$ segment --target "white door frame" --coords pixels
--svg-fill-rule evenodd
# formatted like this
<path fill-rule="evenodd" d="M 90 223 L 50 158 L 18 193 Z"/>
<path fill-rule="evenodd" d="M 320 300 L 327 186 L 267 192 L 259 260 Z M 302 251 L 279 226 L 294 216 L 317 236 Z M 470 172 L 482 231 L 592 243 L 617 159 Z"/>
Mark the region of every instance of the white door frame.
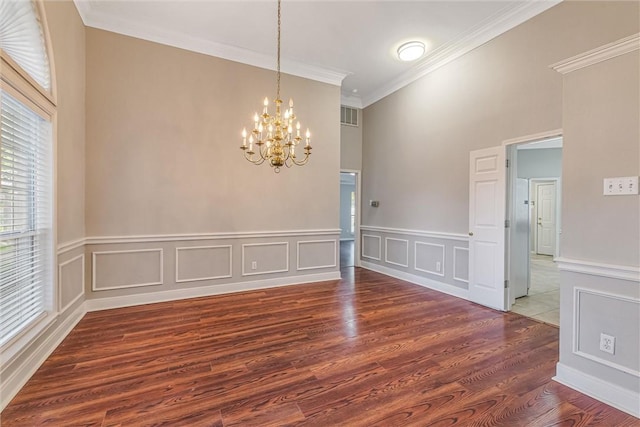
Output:
<path fill-rule="evenodd" d="M 360 235 L 361 213 L 361 170 L 349 169 L 340 169 L 340 173 L 351 173 L 355 174 L 355 178 L 356 182 L 355 186 L 356 190 L 355 198 L 356 204 L 355 222 L 354 239 L 354 267 L 361 267 L 360 256 Z M 339 252 L 339 246 L 338 248 L 338 254 Z"/>
<path fill-rule="evenodd" d="M 503 141 L 502 145 L 505 151 L 505 155 L 511 163 L 507 175 L 506 173 L 507 183 L 507 187 L 505 205 L 507 209 L 506 217 L 513 221 L 512 211 L 513 195 L 515 184 L 514 174 L 517 174 L 517 166 L 511 154 L 510 146 L 515 149 L 516 145 L 538 142 L 563 136 L 562 128 L 520 137 Z M 559 253 L 560 241 L 560 231 L 561 229 L 559 211 L 560 213 L 560 187 L 558 178 L 554 178 L 556 181 L 556 257 Z M 508 228 L 505 239 L 506 246 L 505 255 L 505 268 L 506 280 L 510 281 L 509 270 L 511 252 L 508 243 L 510 240 L 510 231 Z M 509 295 L 506 302 L 506 310 L 510 312 L 512 303 L 512 292 L 510 287 L 508 287 Z M 545 181 L 550 181 L 550 178 Z"/>

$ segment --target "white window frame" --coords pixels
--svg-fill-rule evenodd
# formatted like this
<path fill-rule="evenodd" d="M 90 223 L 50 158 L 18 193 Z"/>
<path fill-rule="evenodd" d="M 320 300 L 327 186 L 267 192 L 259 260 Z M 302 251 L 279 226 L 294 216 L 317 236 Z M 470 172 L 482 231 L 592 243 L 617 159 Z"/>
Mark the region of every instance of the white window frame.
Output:
<path fill-rule="evenodd" d="M 56 170 L 56 152 L 57 118 L 55 74 L 53 70 L 53 59 L 48 29 L 42 1 L 35 1 L 35 8 L 44 38 L 44 42 L 48 57 L 51 89 L 47 90 L 42 87 L 0 47 L 0 88 L 25 105 L 35 113 L 51 123 L 52 128 L 51 135 L 51 183 L 50 190 L 51 210 L 50 214 L 51 234 L 48 245 L 49 255 L 48 276 L 44 288 L 44 313 L 38 317 L 0 347 L 0 366 L 5 366 L 19 356 L 47 330 L 58 317 L 57 305 L 57 277 L 55 273 L 57 232 L 57 224 L 56 213 L 57 209 Z"/>

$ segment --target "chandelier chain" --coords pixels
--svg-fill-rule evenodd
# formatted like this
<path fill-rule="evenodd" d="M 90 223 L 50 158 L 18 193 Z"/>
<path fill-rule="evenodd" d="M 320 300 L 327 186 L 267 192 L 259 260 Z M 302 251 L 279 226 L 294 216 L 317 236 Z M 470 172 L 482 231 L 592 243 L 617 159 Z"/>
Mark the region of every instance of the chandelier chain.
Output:
<path fill-rule="evenodd" d="M 280 64 L 281 50 L 281 0 L 278 0 L 277 19 L 277 94 L 276 99 L 280 99 L 280 83 L 281 73 L 280 68 L 281 68 Z"/>

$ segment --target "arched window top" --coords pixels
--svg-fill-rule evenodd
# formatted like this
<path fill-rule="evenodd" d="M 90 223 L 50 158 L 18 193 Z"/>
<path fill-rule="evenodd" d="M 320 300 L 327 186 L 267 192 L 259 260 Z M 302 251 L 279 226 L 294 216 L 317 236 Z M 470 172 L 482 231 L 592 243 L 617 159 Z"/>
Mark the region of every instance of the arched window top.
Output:
<path fill-rule="evenodd" d="M 35 2 L 30 0 L 1 0 L 0 5 L 0 47 L 7 54 L 47 92 L 51 93 L 51 79 L 50 66 L 43 29 Z"/>

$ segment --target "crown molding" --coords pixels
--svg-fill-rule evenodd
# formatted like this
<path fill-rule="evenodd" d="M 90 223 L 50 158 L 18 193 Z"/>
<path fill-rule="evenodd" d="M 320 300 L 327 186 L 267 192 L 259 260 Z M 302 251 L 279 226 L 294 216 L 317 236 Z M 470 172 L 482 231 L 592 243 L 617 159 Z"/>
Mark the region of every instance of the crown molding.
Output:
<path fill-rule="evenodd" d="M 220 43 L 213 42 L 199 37 L 195 37 L 153 26 L 141 24 L 128 19 L 118 19 L 100 12 L 92 8 L 90 0 L 73 0 L 85 26 L 108 31 L 136 38 L 228 60 L 261 68 L 275 71 L 274 57 L 257 52 Z M 349 74 L 343 71 L 314 66 L 300 62 L 283 59 L 281 66 L 282 72 L 288 74 L 341 87 L 343 79 Z"/>
<path fill-rule="evenodd" d="M 476 27 L 461 35 L 453 42 L 445 44 L 428 55 L 426 59 L 420 62 L 415 66 L 363 98 L 363 108 L 372 104 L 471 51 L 509 30 L 560 3 L 563 0 L 550 0 L 546 1 L 528 1 L 505 7 L 499 12 L 492 16 Z"/>
<path fill-rule="evenodd" d="M 362 109 L 363 107 L 362 99 L 360 97 L 356 96 L 348 96 L 350 95 L 341 94 L 341 105 L 342 105 L 353 108 Z"/>
<path fill-rule="evenodd" d="M 640 33 L 638 33 L 572 57 L 551 65 L 549 67 L 562 74 L 566 74 L 619 56 L 640 49 Z"/>

